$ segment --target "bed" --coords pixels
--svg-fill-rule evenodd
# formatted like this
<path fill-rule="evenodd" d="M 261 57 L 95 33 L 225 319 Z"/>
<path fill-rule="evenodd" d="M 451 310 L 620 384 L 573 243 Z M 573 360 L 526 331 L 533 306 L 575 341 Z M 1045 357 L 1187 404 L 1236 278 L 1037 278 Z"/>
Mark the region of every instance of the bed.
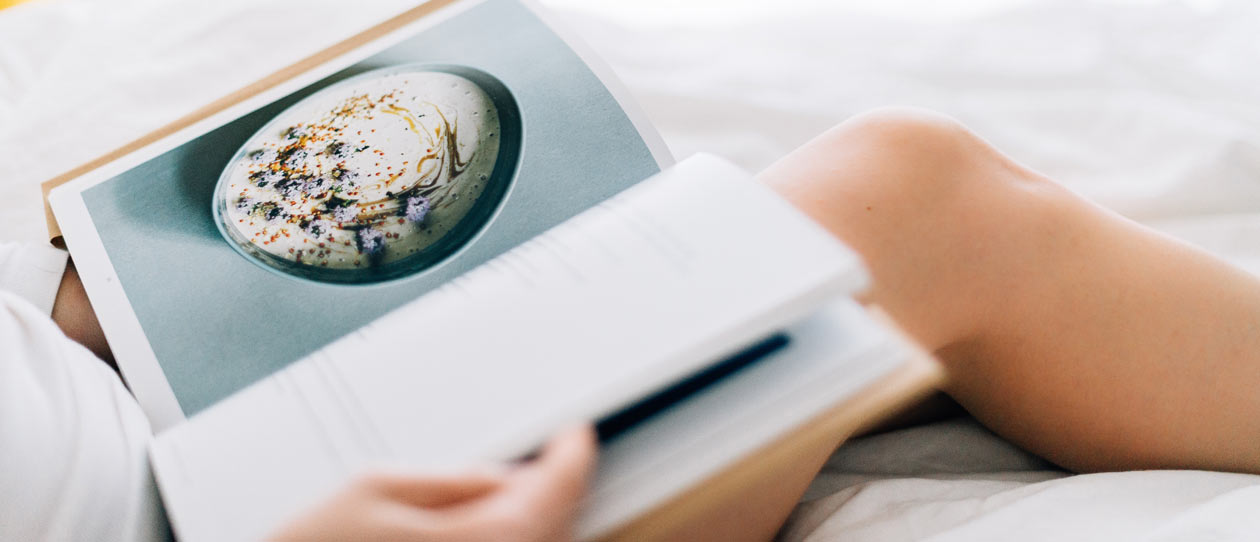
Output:
<path fill-rule="evenodd" d="M 699 1 L 681 6 L 665 1 L 554 0 L 550 2 L 618 72 L 679 157 L 702 150 L 724 155 L 755 171 L 851 114 L 882 104 L 916 104 L 950 113 L 1014 157 L 1114 210 L 1216 253 L 1252 272 L 1260 272 L 1260 73 L 1260 6 L 1245 0 L 1138 2 L 987 1 L 946 8 L 924 0 L 836 2 L 785 0 L 770 3 Z M 176 118 L 192 109 L 404 8 L 410 2 L 390 0 L 357 3 L 353 11 L 332 0 L 224 0 L 213 2 L 134 0 L 36 0 L 0 13 L 0 238 L 39 241 L 45 237 L 37 183 Z M 835 453 L 780 536 L 790 541 L 1006 540 L 1183 540 L 1246 539 L 1260 536 L 1260 477 L 1192 471 L 1156 471 L 1071 475 L 1003 441 L 966 417 L 852 441 Z"/>

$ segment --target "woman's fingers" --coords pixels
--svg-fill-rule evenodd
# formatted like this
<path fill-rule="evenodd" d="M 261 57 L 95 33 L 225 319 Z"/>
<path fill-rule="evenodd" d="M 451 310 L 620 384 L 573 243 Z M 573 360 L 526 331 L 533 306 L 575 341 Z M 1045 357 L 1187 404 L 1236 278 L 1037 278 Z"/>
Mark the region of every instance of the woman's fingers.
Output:
<path fill-rule="evenodd" d="M 595 463 L 596 439 L 592 427 L 584 426 L 563 432 L 544 447 L 537 458 L 511 470 L 490 468 L 457 476 L 398 473 L 381 473 L 364 476 L 356 483 L 275 535 L 275 540 L 400 540 L 456 542 L 557 542 L 571 539 L 574 518 Z"/>
<path fill-rule="evenodd" d="M 379 473 L 366 476 L 359 481 L 369 490 L 385 498 L 415 507 L 426 508 L 442 508 L 485 496 L 502 487 L 506 477 L 506 470 L 500 471 L 488 468 L 483 470 L 457 475 L 422 475 L 398 473 Z"/>
<path fill-rule="evenodd" d="M 595 465 L 596 439 L 593 429 L 588 425 L 563 431 L 544 446 L 537 456 L 512 470 L 500 491 L 464 510 L 465 514 L 453 514 L 448 517 L 475 534 L 471 539 L 522 542 L 560 542 L 571 540 L 574 519 L 586 490 L 587 483 Z"/>

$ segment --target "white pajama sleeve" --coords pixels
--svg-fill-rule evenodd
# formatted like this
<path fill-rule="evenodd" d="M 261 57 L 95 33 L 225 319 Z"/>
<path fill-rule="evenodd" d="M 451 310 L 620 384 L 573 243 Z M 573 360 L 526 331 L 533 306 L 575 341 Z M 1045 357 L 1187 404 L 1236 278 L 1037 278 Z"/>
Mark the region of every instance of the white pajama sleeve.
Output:
<path fill-rule="evenodd" d="M 151 541 L 168 539 L 170 535 L 147 460 L 147 447 L 151 437 L 148 421 L 114 372 L 84 347 L 66 337 L 49 316 L 66 262 L 66 253 L 48 247 L 0 244 L 0 540 L 38 541 L 43 540 Z"/>

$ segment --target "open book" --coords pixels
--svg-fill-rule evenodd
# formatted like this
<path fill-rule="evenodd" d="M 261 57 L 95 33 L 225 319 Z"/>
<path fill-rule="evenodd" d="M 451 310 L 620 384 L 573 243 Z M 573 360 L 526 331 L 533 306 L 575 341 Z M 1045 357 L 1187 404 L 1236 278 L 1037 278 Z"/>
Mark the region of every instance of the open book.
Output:
<path fill-rule="evenodd" d="M 867 280 L 856 255 L 748 174 L 715 157 L 697 156 L 675 166 L 657 136 L 596 59 L 559 33 L 538 9 L 517 0 L 433 0 L 274 75 L 54 183 L 49 203 L 125 378 L 158 433 L 150 458 L 172 523 L 182 540 L 258 539 L 367 469 L 393 465 L 433 472 L 526 455 L 557 428 L 580 419 L 597 423 L 603 445 L 597 479 L 579 528 L 583 538 L 608 536 L 781 441 L 906 368 L 917 352 L 850 298 Z M 931 383 L 928 370 L 884 400 L 881 409 Z"/>
<path fill-rule="evenodd" d="M 692 483 L 709 468 L 722 465 L 904 363 L 910 351 L 887 330 L 873 324 L 853 301 L 842 297 L 863 285 L 864 274 L 855 256 L 823 230 L 743 172 L 714 158 L 699 155 L 601 204 L 312 354 L 160 435 L 152 451 L 153 465 L 176 528 L 187 540 L 253 539 L 329 495 L 368 466 L 395 465 L 432 472 L 523 456 L 558 428 L 577 420 L 615 421 L 645 398 L 712 369 L 717 362 L 746 364 L 663 413 L 612 434 L 582 533 L 600 535 Z"/>

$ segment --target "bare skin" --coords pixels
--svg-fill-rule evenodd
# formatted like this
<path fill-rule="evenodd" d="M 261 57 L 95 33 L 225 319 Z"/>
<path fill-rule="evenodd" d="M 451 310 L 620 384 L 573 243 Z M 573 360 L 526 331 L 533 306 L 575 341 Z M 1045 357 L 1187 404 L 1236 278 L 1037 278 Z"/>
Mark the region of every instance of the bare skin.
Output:
<path fill-rule="evenodd" d="M 762 174 L 762 178 L 862 254 L 876 279 L 868 300 L 879 304 L 946 363 L 951 382 L 945 391 L 991 429 L 1010 440 L 1071 470 L 1082 471 L 1159 468 L 1189 468 L 1260 473 L 1260 322 L 1260 280 L 1201 251 L 1107 211 L 1009 159 L 957 123 L 940 115 L 910 110 L 887 110 L 856 117 L 794 152 Z"/>
<path fill-rule="evenodd" d="M 68 337 L 86 347 L 98 357 L 117 370 L 112 353 L 106 340 L 95 313 L 92 309 L 85 290 L 80 280 L 74 264 L 70 260 L 64 273 L 55 299 L 51 317 Z"/>
<path fill-rule="evenodd" d="M 296 520 L 271 538 L 275 541 L 348 541 L 485 542 L 565 542 L 573 539 L 573 525 L 595 462 L 595 433 L 590 427 L 580 427 L 563 432 L 544 448 L 541 454 L 530 462 L 503 470 L 448 477 L 418 476 L 405 473 L 385 473 L 363 477 L 330 500 Z"/>
<path fill-rule="evenodd" d="M 949 396 L 998 434 L 1066 468 L 1079 471 L 1167 468 L 1260 472 L 1260 300 L 1260 281 L 1200 250 L 1160 234 L 1099 207 L 1009 159 L 951 119 L 923 111 L 890 108 L 855 117 L 801 147 L 762 173 L 760 178 L 864 256 L 875 281 L 865 301 L 881 305 L 918 341 L 947 363 Z M 827 447 L 800 459 L 797 470 L 780 473 L 732 501 L 740 503 L 688 531 L 687 539 L 764 540 L 772 536 L 833 448 Z M 383 498 L 369 486 L 347 488 L 346 498 L 366 506 Z M 534 508 L 540 518 L 572 517 L 572 508 L 549 501 L 557 509 Z M 465 495 L 470 503 L 491 495 L 488 490 Z M 426 504 L 397 498 L 396 502 L 425 510 Z"/>

